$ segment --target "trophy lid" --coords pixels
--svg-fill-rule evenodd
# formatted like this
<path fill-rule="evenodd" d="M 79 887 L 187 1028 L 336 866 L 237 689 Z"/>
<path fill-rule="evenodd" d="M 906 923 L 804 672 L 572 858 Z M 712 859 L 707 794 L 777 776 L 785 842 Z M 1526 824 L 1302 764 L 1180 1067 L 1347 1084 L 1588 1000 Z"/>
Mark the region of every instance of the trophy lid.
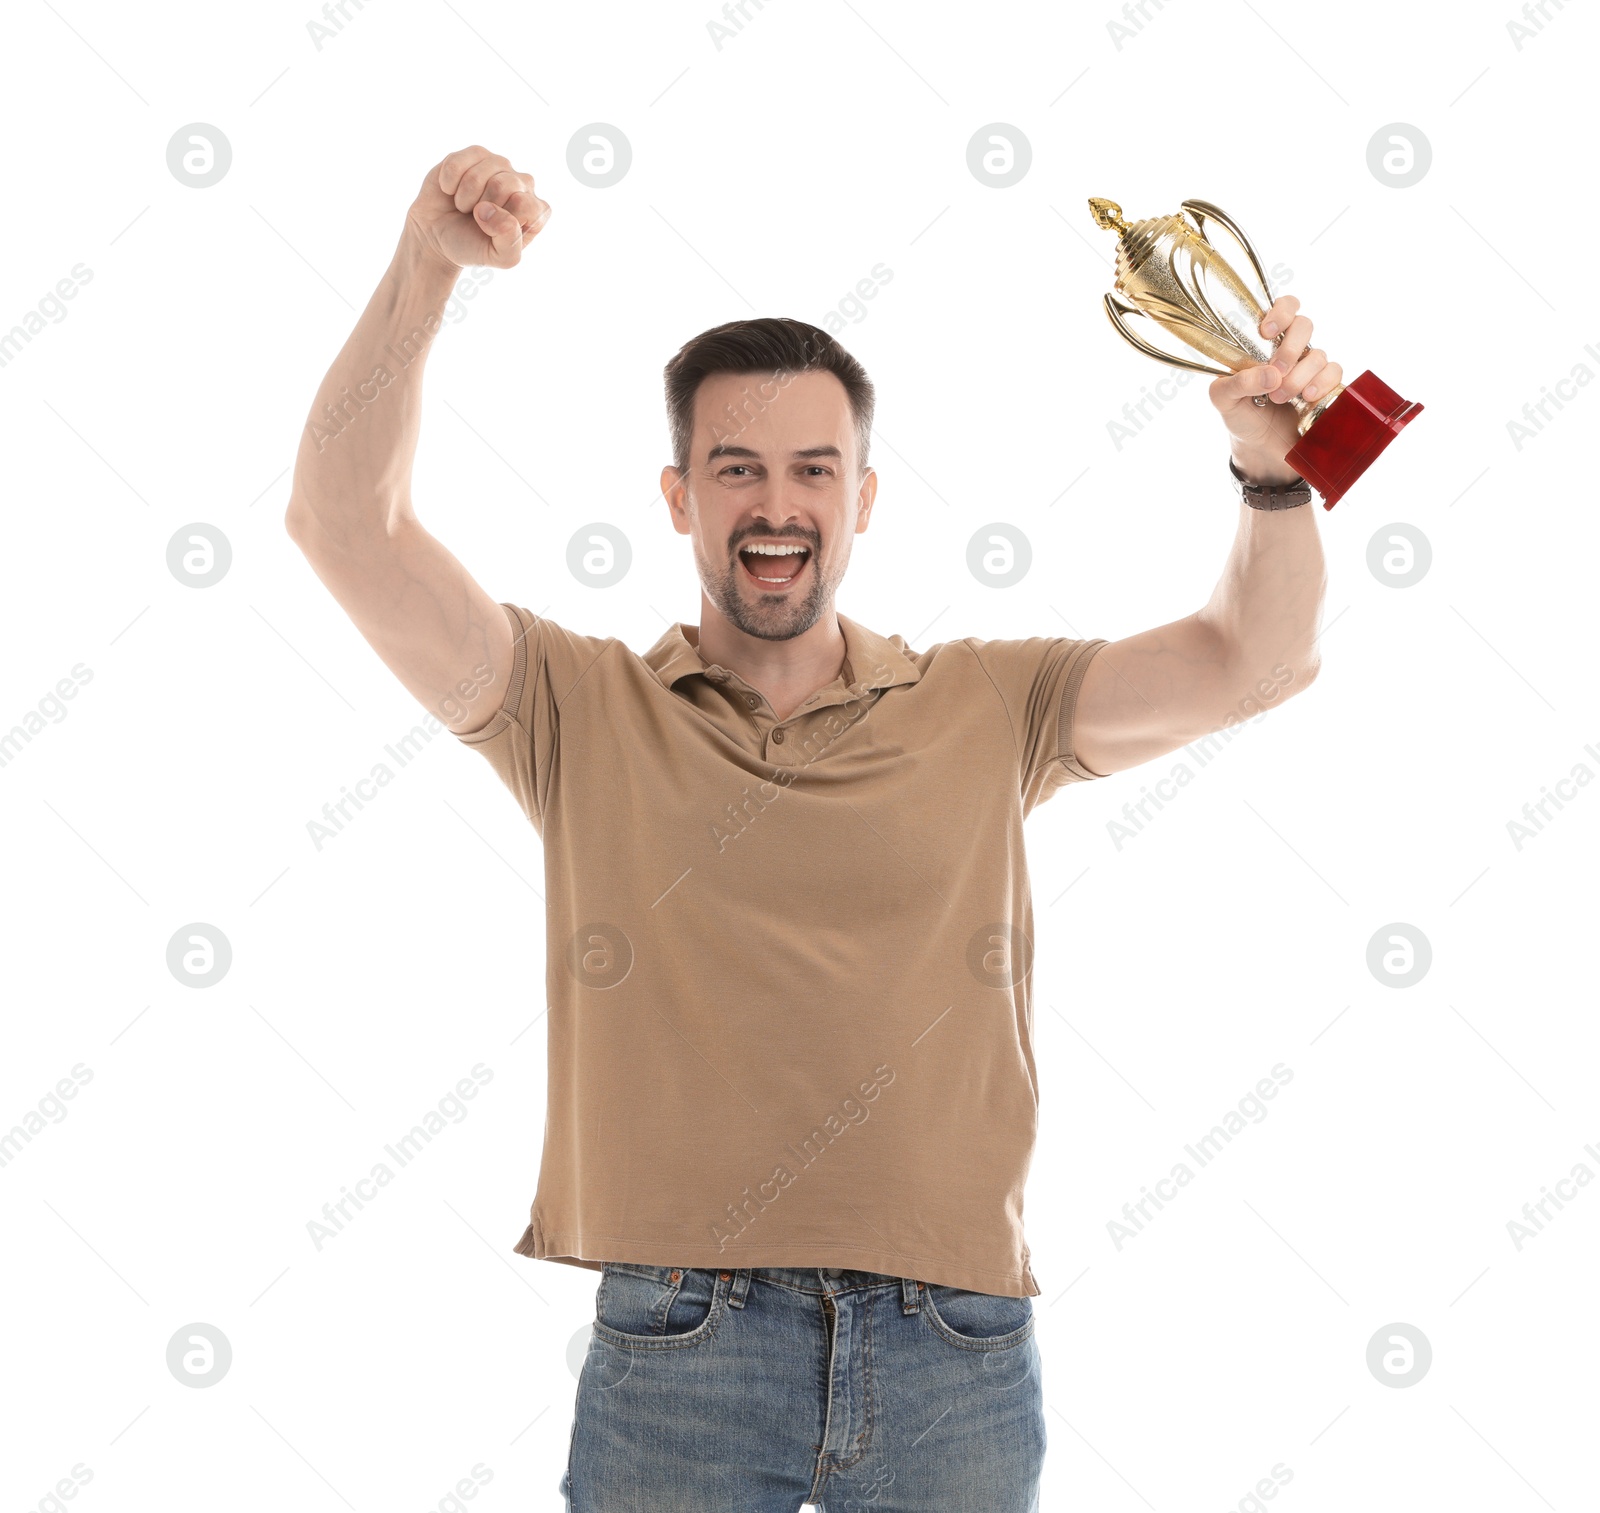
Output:
<path fill-rule="evenodd" d="M 1089 205 L 1097 225 L 1102 229 L 1114 229 L 1120 238 L 1116 259 L 1117 286 L 1122 287 L 1125 280 L 1134 275 L 1163 238 L 1185 239 L 1193 235 L 1182 213 L 1128 222 L 1122 219 L 1121 206 L 1107 198 L 1090 198 Z"/>

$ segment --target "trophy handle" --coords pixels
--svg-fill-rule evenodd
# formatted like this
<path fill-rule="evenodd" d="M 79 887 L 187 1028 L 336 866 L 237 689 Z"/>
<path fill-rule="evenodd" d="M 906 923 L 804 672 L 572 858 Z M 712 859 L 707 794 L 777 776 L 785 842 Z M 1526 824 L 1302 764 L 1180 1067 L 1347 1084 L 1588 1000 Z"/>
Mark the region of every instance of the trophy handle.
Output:
<path fill-rule="evenodd" d="M 1206 235 L 1205 223 L 1208 218 L 1223 226 L 1236 240 L 1248 257 L 1265 296 L 1265 304 L 1269 309 L 1275 300 L 1270 281 L 1258 255 L 1241 229 L 1227 214 L 1214 204 L 1200 199 L 1189 199 L 1182 202 L 1181 208 L 1192 216 L 1199 227 L 1202 237 Z"/>
<path fill-rule="evenodd" d="M 1184 368 L 1214 377 L 1232 377 L 1232 370 L 1211 366 L 1168 353 L 1155 347 L 1127 328 L 1123 321 L 1125 315 L 1139 315 L 1149 320 L 1145 312 L 1112 292 L 1107 292 L 1104 297 L 1105 308 L 1112 325 L 1124 339 L 1137 350 L 1167 365 Z"/>

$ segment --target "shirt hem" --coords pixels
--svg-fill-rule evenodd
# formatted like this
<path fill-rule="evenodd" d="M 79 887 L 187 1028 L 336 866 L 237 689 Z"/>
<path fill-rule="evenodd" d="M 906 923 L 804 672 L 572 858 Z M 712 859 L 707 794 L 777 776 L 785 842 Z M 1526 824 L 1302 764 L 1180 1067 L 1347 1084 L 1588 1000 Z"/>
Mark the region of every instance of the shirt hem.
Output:
<path fill-rule="evenodd" d="M 918 1257 L 871 1247 L 839 1242 L 746 1248 L 735 1255 L 704 1242 L 681 1245 L 673 1241 L 647 1241 L 618 1236 L 541 1231 L 531 1222 L 513 1249 L 517 1255 L 578 1266 L 598 1272 L 606 1262 L 727 1269 L 829 1266 L 903 1276 L 933 1284 L 1004 1296 L 1038 1296 L 1043 1293 L 1025 1260 L 1022 1271 L 997 1271 L 939 1257 Z"/>

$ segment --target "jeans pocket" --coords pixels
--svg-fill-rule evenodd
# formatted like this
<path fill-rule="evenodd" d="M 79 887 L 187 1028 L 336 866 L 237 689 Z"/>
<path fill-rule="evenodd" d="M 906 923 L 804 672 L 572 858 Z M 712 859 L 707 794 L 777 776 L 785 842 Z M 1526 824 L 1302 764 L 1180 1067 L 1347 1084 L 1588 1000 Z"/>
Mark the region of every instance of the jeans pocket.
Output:
<path fill-rule="evenodd" d="M 935 1332 L 948 1342 L 964 1348 L 976 1350 L 1001 1350 L 1020 1344 L 1034 1333 L 1035 1319 L 1031 1296 L 1013 1297 L 968 1290 L 940 1284 L 926 1283 L 924 1289 L 924 1310 Z"/>
<path fill-rule="evenodd" d="M 717 1325 L 726 1296 L 717 1270 L 605 1262 L 596 1296 L 596 1316 L 593 1328 L 596 1338 L 624 1348 L 673 1348 L 697 1344 L 709 1336 Z"/>

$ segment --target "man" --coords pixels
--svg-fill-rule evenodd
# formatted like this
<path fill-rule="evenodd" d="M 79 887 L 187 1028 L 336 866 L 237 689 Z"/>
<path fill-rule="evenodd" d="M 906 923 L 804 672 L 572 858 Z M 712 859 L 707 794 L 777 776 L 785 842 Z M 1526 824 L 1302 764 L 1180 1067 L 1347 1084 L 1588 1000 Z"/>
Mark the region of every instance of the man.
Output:
<path fill-rule="evenodd" d="M 490 761 L 544 841 L 547 884 L 548 1107 L 537 1197 L 517 1252 L 601 1272 L 562 1490 L 571 1511 L 792 1513 L 804 1503 L 888 1513 L 1019 1513 L 1036 1507 L 1045 1432 L 1021 1201 L 1035 1134 L 1031 905 L 1020 825 L 1059 788 L 1147 762 L 1310 685 L 1324 580 L 1317 525 L 1282 458 L 1297 437 L 1289 396 L 1314 397 L 1340 381 L 1291 296 L 1269 310 L 1261 333 L 1280 338 L 1274 363 L 1211 384 L 1244 483 L 1237 538 L 1212 598 L 1191 616 L 1123 640 L 965 638 L 917 651 L 835 611 L 834 596 L 878 492 L 867 458 L 874 390 L 858 363 L 817 328 L 789 320 L 735 321 L 689 341 L 665 370 L 673 459 L 659 480 L 676 531 L 690 537 L 703 589 L 698 625 L 676 623 L 644 654 L 493 600 L 416 518 L 409 493 L 424 353 L 462 266 L 513 267 L 550 210 L 507 159 L 473 146 L 446 157 L 424 180 L 389 269 L 321 387 L 299 453 L 286 525 L 316 572 L 404 686 Z M 531 933 L 500 944 L 509 963 L 533 954 Z"/>

